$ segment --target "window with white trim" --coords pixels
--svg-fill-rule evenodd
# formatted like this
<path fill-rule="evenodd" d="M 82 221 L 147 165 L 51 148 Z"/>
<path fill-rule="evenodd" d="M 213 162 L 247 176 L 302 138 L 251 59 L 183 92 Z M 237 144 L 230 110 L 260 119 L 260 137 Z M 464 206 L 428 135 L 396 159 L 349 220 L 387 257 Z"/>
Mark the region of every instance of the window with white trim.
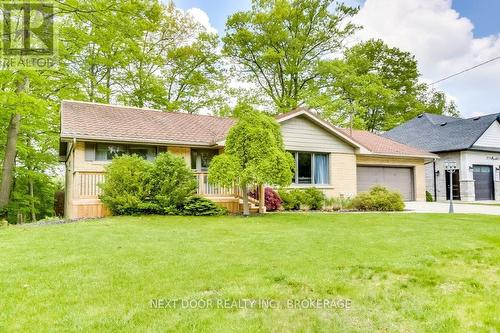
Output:
<path fill-rule="evenodd" d="M 297 152 L 291 152 L 295 159 L 295 173 L 293 183 L 297 185 L 303 185 L 307 184 L 318 185 L 325 185 L 329 184 L 329 153 Z"/>

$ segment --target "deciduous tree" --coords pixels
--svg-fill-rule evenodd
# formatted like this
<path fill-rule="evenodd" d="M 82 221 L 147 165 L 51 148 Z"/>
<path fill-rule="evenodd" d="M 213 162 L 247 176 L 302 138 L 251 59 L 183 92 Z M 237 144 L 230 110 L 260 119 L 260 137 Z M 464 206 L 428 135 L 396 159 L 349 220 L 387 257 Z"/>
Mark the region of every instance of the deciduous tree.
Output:
<path fill-rule="evenodd" d="M 0 107 L 2 111 L 1 119 L 9 119 L 0 130 L 5 135 L 0 137 L 0 145 L 3 149 L 0 162 L 2 169 L 0 200 L 0 209 L 5 217 L 8 211 L 9 205 L 13 204 L 12 197 L 19 198 L 25 194 L 30 196 L 29 200 L 31 208 L 30 214 L 33 218 L 36 214 L 34 204 L 36 200 L 34 196 L 40 190 L 34 188 L 35 179 L 39 178 L 37 174 L 48 174 L 50 168 L 57 164 L 57 156 L 56 151 L 58 127 L 58 114 L 51 100 L 53 96 L 50 92 L 55 86 L 44 76 L 48 73 L 24 70 L 26 71 L 0 71 L 0 85 L 2 92 L 0 99 Z M 19 176 L 26 177 L 28 186 L 22 189 L 17 181 Z"/>
<path fill-rule="evenodd" d="M 157 0 L 118 1 L 114 0 L 73 0 L 74 4 L 70 8 L 74 7 L 79 9 L 77 13 L 67 10 L 62 31 L 67 48 L 68 62 L 73 73 L 76 73 L 80 88 L 86 100 L 108 103 L 114 102 L 137 107 L 150 107 L 173 111 L 182 111 L 195 113 L 203 109 L 209 110 L 219 107 L 225 103 L 225 76 L 221 66 L 218 48 L 219 39 L 217 35 L 209 32 L 188 13 L 179 9 L 171 2 L 165 4 Z"/>
<path fill-rule="evenodd" d="M 234 13 L 226 22 L 226 35 L 223 39 L 224 45 L 223 51 L 234 63 L 241 79 L 256 85 L 269 99 L 274 108 L 285 113 L 304 102 L 310 88 L 319 75 L 317 68 L 318 61 L 341 51 L 344 40 L 354 32 L 356 27 L 348 21 L 358 10 L 341 4 L 336 6 L 335 0 L 252 0 L 252 10 Z"/>
<path fill-rule="evenodd" d="M 235 184 L 241 187 L 244 207 L 244 215 L 249 215 L 248 190 L 248 185 L 273 185 L 286 186 L 290 184 L 293 176 L 294 160 L 291 154 L 285 151 L 279 124 L 271 117 L 263 113 L 257 112 L 248 106 L 246 111 L 242 112 L 237 124 L 231 129 L 227 138 L 224 153 L 215 157 L 212 161 L 209 170 L 209 182 L 229 187 Z"/>
<path fill-rule="evenodd" d="M 322 61 L 318 67 L 320 77 L 314 93 L 310 95 L 309 104 L 321 110 L 324 117 L 339 125 L 346 126 L 351 126 L 371 131 L 382 131 L 390 129 L 414 117 L 419 113 L 426 112 L 456 115 L 456 110 L 453 104 L 446 101 L 444 94 L 431 90 L 424 84 L 420 82 L 420 75 L 415 57 L 409 53 L 389 46 L 379 40 L 372 40 L 355 45 L 351 49 L 346 50 L 342 59 Z"/>

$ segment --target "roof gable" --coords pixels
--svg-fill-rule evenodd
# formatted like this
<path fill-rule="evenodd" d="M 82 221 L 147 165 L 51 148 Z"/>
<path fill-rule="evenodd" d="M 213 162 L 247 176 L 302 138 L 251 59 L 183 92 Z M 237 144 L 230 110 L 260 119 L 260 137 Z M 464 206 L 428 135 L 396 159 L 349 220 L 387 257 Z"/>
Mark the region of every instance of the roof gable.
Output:
<path fill-rule="evenodd" d="M 473 147 L 477 147 L 484 148 L 490 147 L 500 149 L 500 115 L 499 115 L 496 122 L 495 120 L 482 135 L 478 139 L 474 144 Z"/>
<path fill-rule="evenodd" d="M 321 152 L 325 153 L 329 152 L 344 153 L 348 153 L 353 154 L 357 148 L 345 141 L 311 120 L 310 118 L 301 115 L 285 120 L 280 123 L 284 143 L 286 149 L 292 151 L 300 151 Z"/>
<path fill-rule="evenodd" d="M 340 130 L 324 120 L 317 116 L 307 109 L 303 108 L 298 108 L 290 112 L 280 115 L 276 117 L 278 123 L 282 123 L 290 119 L 297 117 L 304 117 L 333 135 L 347 143 L 353 147 L 363 149 L 364 147 L 347 135 Z"/>
<path fill-rule="evenodd" d="M 415 118 L 383 134 L 383 136 L 407 145 L 433 152 L 452 151 L 468 149 L 473 145 L 497 118 L 500 114 L 492 114 L 484 116 L 465 119 L 459 119 L 451 117 L 442 116 L 438 117 L 434 115 L 430 116 L 427 114 Z M 441 122 L 435 122 L 438 120 L 448 120 Z"/>
<path fill-rule="evenodd" d="M 278 122 L 282 123 L 294 118 L 304 117 L 322 127 L 333 135 L 349 143 L 354 147 L 359 149 L 358 152 L 362 154 L 369 154 L 400 157 L 410 157 L 437 158 L 437 156 L 427 151 L 409 146 L 367 131 L 357 130 L 352 131 L 336 127 L 325 121 L 307 109 L 305 108 L 298 108 L 288 113 L 277 116 Z"/>

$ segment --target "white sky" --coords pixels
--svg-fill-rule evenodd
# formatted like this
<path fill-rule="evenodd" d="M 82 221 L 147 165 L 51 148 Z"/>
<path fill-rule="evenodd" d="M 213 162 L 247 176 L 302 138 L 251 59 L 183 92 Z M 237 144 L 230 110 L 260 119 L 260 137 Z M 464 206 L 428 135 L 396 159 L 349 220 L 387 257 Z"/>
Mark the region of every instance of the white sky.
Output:
<path fill-rule="evenodd" d="M 418 60 L 420 69 L 426 82 L 432 82 L 500 55 L 500 35 L 493 35 L 482 38 L 473 38 L 473 23 L 468 19 L 460 16 L 458 12 L 452 9 L 452 0 L 367 0 L 362 7 L 356 21 L 365 27 L 358 35 L 360 39 L 377 38 L 383 39 L 389 45 L 398 47 L 414 54 Z M 437 88 L 443 90 L 456 101 L 462 116 L 469 117 L 477 115 L 500 112 L 500 59 L 469 72 L 438 84 Z"/>

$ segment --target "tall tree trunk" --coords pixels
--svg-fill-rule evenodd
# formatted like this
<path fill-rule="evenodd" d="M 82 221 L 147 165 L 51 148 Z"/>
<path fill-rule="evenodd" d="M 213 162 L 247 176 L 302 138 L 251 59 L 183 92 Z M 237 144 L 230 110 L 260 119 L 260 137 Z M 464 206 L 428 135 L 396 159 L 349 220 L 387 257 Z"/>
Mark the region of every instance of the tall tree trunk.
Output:
<path fill-rule="evenodd" d="M 15 162 L 17 150 L 17 142 L 19 131 L 21 116 L 18 114 L 12 114 L 8 128 L 7 143 L 5 149 L 5 153 L 3 163 L 1 184 L 0 185 L 0 214 L 5 215 L 4 210 L 9 203 L 11 193 L 13 185 Z"/>
<path fill-rule="evenodd" d="M 96 91 L 94 80 L 96 80 L 95 73 L 94 74 L 95 69 L 95 65 L 91 65 L 89 70 L 90 74 L 90 79 L 89 77 L 90 82 L 89 101 L 92 102 L 96 102 L 95 97 L 95 89 Z"/>
<path fill-rule="evenodd" d="M 109 67 L 107 68 L 106 77 L 106 103 L 108 104 L 110 103 L 111 95 L 111 67 Z"/>
<path fill-rule="evenodd" d="M 7 132 L 7 141 L 5 149 L 2 172 L 2 177 L 0 185 L 0 217 L 5 217 L 6 214 L 5 209 L 9 203 L 13 186 L 15 163 L 17 152 L 17 143 L 21 120 L 21 115 L 17 114 L 13 114 L 11 117 Z M 29 84 L 29 80 L 26 76 L 18 85 L 16 91 L 19 94 L 27 89 Z"/>
<path fill-rule="evenodd" d="M 243 215 L 245 216 L 249 216 L 250 214 L 249 208 L 248 191 L 247 185 L 246 184 L 242 186 L 243 206 Z"/>

